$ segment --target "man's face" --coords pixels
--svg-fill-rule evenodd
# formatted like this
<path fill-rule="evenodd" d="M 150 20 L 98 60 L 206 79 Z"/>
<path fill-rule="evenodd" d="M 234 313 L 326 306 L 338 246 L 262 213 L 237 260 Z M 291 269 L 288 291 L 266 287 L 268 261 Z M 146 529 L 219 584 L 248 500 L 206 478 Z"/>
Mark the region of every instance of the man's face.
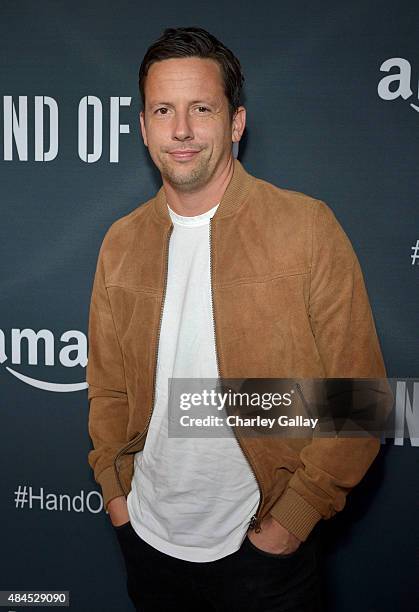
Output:
<path fill-rule="evenodd" d="M 173 58 L 154 63 L 150 68 L 145 81 L 145 111 L 140 114 L 141 131 L 145 145 L 149 148 L 150 155 L 165 180 L 179 191 L 190 192 L 198 190 L 207 184 L 220 168 L 226 164 L 232 150 L 232 141 L 239 141 L 245 126 L 245 111 L 242 106 L 231 122 L 228 101 L 225 95 L 220 67 L 213 59 L 191 58 Z"/>

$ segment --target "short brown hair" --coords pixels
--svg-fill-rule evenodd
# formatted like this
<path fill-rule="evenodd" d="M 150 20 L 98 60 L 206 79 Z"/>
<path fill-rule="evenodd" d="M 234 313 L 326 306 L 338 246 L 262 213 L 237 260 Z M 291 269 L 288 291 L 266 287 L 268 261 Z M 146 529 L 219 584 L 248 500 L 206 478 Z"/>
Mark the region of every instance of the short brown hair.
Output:
<path fill-rule="evenodd" d="M 240 63 L 236 56 L 216 38 L 204 29 L 196 27 L 180 27 L 178 28 L 167 28 L 156 42 L 149 47 L 144 57 L 139 70 L 139 89 L 143 105 L 145 109 L 145 80 L 151 65 L 156 62 L 173 58 L 196 57 L 215 60 L 219 64 L 224 84 L 224 91 L 229 103 L 229 110 L 231 119 L 240 105 L 241 95 L 244 79 Z"/>

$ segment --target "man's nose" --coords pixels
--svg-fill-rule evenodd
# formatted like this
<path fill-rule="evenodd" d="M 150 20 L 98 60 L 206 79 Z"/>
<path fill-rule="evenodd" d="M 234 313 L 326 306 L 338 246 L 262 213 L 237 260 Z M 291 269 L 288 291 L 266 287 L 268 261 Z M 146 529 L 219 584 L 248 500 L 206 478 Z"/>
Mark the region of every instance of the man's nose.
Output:
<path fill-rule="evenodd" d="M 189 117 L 187 113 L 181 113 L 176 113 L 175 120 L 173 138 L 177 140 L 185 140 L 193 138 L 193 133 Z"/>

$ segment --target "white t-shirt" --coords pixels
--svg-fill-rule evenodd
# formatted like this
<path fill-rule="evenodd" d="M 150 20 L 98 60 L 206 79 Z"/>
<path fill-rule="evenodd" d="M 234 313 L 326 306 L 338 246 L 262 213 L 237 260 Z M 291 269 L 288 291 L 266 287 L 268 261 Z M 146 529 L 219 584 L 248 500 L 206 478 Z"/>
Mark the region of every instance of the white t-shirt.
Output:
<path fill-rule="evenodd" d="M 188 561 L 209 562 L 231 554 L 239 549 L 248 529 L 250 519 L 259 504 L 259 489 L 252 471 L 233 433 L 228 438 L 182 438 L 168 437 L 168 378 L 218 378 L 212 308 L 210 269 L 209 220 L 217 210 L 217 205 L 210 210 L 195 217 L 180 216 L 168 207 L 174 226 L 169 245 L 168 275 L 158 352 L 155 402 L 144 449 L 135 455 L 132 489 L 128 496 L 128 511 L 133 528 L 144 541 L 165 554 Z"/>

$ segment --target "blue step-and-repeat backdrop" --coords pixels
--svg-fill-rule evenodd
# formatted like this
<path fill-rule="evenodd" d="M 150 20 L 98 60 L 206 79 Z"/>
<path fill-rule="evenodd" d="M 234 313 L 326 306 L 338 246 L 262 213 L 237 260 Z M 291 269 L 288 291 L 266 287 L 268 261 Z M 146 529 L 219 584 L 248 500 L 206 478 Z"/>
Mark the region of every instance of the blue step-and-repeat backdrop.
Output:
<path fill-rule="evenodd" d="M 365 0 L 305 3 L 288 0 L 250 2 L 134 1 L 0 1 L 0 175 L 1 197 L 0 236 L 0 455 L 2 476 L 0 483 L 0 590 L 70 590 L 71 609 L 78 612 L 133 610 L 126 591 L 123 558 L 86 458 L 91 446 L 87 428 L 88 409 L 85 373 L 88 352 L 87 331 L 89 302 L 99 246 L 109 225 L 153 195 L 161 183 L 139 135 L 138 69 L 146 48 L 169 26 L 200 26 L 210 31 L 234 51 L 243 65 L 248 126 L 238 156 L 249 172 L 282 187 L 304 192 L 327 202 L 351 239 L 361 263 L 389 376 L 406 383 L 397 409 L 405 434 L 382 442 L 380 455 L 360 484 L 350 494 L 344 511 L 322 524 L 325 582 L 330 612 L 389 612 L 418 609 L 418 538 L 419 384 L 411 381 L 419 378 L 419 191 L 418 168 L 419 134 L 419 3 Z"/>

